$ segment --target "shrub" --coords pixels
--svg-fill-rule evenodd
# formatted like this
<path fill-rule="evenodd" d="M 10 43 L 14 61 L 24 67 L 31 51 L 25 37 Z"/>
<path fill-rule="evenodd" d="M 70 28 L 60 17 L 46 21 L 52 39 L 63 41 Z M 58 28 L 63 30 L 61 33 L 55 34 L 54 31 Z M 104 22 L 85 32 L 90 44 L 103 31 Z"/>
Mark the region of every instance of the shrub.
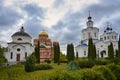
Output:
<path fill-rule="evenodd" d="M 35 56 L 33 55 L 29 55 L 31 56 L 27 57 L 25 64 L 25 71 L 27 72 L 31 72 L 35 70 Z"/>
<path fill-rule="evenodd" d="M 35 66 L 35 70 L 46 70 L 54 68 L 51 66 L 52 65 L 47 64 L 41 64 L 37 66 Z"/>
<path fill-rule="evenodd" d="M 104 78 L 107 80 L 116 80 L 116 78 L 110 70 L 110 69 L 104 66 L 96 66 L 92 68 L 94 69 L 93 70 L 100 72 L 102 75 L 103 73 Z"/>
<path fill-rule="evenodd" d="M 51 63 L 51 60 L 45 60 L 43 61 L 49 64 Z"/>
<path fill-rule="evenodd" d="M 105 79 L 102 74 L 98 72 L 93 70 L 94 69 L 86 69 L 82 71 L 81 72 L 80 76 L 81 74 L 81 80 L 105 80 Z"/>
<path fill-rule="evenodd" d="M 80 68 L 78 64 L 74 61 L 70 61 L 67 65 L 67 69 L 70 70 L 79 70 Z"/>
<path fill-rule="evenodd" d="M 110 61 L 109 60 L 101 59 L 100 60 L 96 60 L 95 63 L 97 65 L 106 65 L 110 63 Z"/>
<path fill-rule="evenodd" d="M 51 75 L 50 76 L 47 80 L 81 80 L 79 79 L 76 77 L 75 77 L 69 73 L 64 71 L 57 71 L 55 72 Z"/>
<path fill-rule="evenodd" d="M 95 62 L 94 61 L 82 60 L 80 61 L 78 61 L 78 63 L 81 69 L 82 68 L 92 68 L 95 64 Z"/>
<path fill-rule="evenodd" d="M 120 66 L 115 64 L 111 64 L 107 65 L 107 66 L 115 76 L 116 76 L 117 80 L 120 80 Z"/>

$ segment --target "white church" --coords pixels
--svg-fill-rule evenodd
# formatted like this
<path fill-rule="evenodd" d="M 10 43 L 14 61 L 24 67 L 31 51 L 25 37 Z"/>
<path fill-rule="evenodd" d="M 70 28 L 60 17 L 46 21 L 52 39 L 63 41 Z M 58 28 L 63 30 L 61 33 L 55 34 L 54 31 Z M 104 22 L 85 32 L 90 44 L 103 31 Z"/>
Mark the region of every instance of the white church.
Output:
<path fill-rule="evenodd" d="M 113 55 L 117 54 L 115 53 L 118 48 L 118 34 L 114 31 L 113 30 L 110 25 L 107 25 L 107 27 L 104 31 L 102 35 L 101 34 L 99 39 L 99 30 L 96 26 L 95 28 L 93 24 L 94 22 L 93 23 L 92 18 L 89 14 L 88 20 L 86 24 L 87 24 L 87 28 L 83 29 L 82 30 L 82 34 L 80 44 L 75 47 L 76 51 L 77 54 L 78 52 L 78 57 L 81 58 L 87 57 L 88 55 L 88 42 L 89 38 L 92 38 L 93 40 L 93 42 L 96 47 L 97 58 L 104 58 L 108 57 L 108 44 L 109 46 L 111 42 L 113 43 L 114 51 L 115 54 Z"/>
<path fill-rule="evenodd" d="M 15 64 L 16 63 L 25 61 L 25 58 L 29 55 L 34 51 L 34 47 L 33 47 L 31 42 L 32 38 L 29 34 L 24 31 L 24 27 L 21 27 L 20 31 L 19 31 L 15 33 L 11 36 L 12 38 L 12 42 L 9 42 L 8 45 L 8 51 L 4 53 L 4 55 L 6 58 L 9 64 L 12 63 L 10 64 Z"/>

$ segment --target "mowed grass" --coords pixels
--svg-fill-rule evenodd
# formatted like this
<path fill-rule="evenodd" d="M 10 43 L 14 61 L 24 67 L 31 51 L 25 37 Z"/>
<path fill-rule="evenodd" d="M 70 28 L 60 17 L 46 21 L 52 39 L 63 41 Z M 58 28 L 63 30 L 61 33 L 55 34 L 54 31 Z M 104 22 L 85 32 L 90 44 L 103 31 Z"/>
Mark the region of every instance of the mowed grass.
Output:
<path fill-rule="evenodd" d="M 62 63 L 59 65 L 52 63 L 51 64 L 53 67 L 53 69 L 47 70 L 40 70 L 32 72 L 25 72 L 24 67 L 24 65 L 20 64 L 8 67 L 0 69 L 0 80 L 45 80 L 52 74 L 57 71 L 59 72 L 60 71 L 67 71 L 66 68 L 66 64 Z"/>

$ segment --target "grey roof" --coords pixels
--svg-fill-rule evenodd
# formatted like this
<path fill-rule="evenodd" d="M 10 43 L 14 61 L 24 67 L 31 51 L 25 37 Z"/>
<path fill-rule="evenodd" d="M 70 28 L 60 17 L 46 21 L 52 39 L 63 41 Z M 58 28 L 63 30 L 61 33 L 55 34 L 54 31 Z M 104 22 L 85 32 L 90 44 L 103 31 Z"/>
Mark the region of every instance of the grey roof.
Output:
<path fill-rule="evenodd" d="M 32 38 L 29 34 L 25 32 L 20 31 L 15 33 L 11 36 L 13 37 L 14 36 L 24 36 Z"/>

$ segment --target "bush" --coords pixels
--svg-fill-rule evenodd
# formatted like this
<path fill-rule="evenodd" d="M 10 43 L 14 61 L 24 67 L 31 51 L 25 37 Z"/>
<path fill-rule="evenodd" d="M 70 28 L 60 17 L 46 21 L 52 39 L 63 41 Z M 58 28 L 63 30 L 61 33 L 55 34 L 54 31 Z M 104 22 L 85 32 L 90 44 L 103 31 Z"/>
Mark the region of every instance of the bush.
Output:
<path fill-rule="evenodd" d="M 111 64 L 107 65 L 107 66 L 115 76 L 116 76 L 117 80 L 120 80 L 120 66 L 115 64 Z"/>
<path fill-rule="evenodd" d="M 101 59 L 100 60 L 96 60 L 95 63 L 97 65 L 106 65 L 110 63 L 110 61 L 109 60 Z"/>
<path fill-rule="evenodd" d="M 51 60 L 45 60 L 43 61 L 49 64 L 51 63 Z"/>
<path fill-rule="evenodd" d="M 81 75 L 81 80 L 105 80 L 104 76 L 100 73 L 96 71 L 95 71 L 92 69 L 86 69 L 82 71 L 80 75 Z"/>
<path fill-rule="evenodd" d="M 57 71 L 51 75 L 50 76 L 47 80 L 79 80 L 77 78 L 72 76 L 71 74 L 67 72 L 63 72 L 59 71 L 60 72 Z"/>
<path fill-rule="evenodd" d="M 82 68 L 92 68 L 95 64 L 95 62 L 93 61 L 84 60 L 80 60 L 79 62 L 78 60 L 78 63 L 81 69 Z"/>
<path fill-rule="evenodd" d="M 25 71 L 27 72 L 31 72 L 35 70 L 35 56 L 33 55 L 29 55 L 31 56 L 27 57 L 25 64 Z"/>
<path fill-rule="evenodd" d="M 47 64 L 41 64 L 37 66 L 35 66 L 35 70 L 46 70 L 54 68 L 51 66 L 52 65 Z"/>
<path fill-rule="evenodd" d="M 91 69 L 83 69 L 85 70 L 73 72 L 69 71 L 56 71 L 55 73 L 51 74 L 49 78 L 46 80 L 105 80 L 102 74 L 97 72 L 98 71 L 95 71 Z M 44 78 L 44 80 L 45 80 L 45 79 Z"/>
<path fill-rule="evenodd" d="M 110 69 L 104 66 L 96 66 L 92 68 L 94 69 L 92 70 L 94 70 L 101 73 L 104 77 L 106 80 L 116 80 L 116 78 L 110 70 Z"/>
<path fill-rule="evenodd" d="M 79 70 L 80 68 L 78 64 L 74 61 L 70 61 L 67 65 L 67 69 L 70 70 Z"/>

